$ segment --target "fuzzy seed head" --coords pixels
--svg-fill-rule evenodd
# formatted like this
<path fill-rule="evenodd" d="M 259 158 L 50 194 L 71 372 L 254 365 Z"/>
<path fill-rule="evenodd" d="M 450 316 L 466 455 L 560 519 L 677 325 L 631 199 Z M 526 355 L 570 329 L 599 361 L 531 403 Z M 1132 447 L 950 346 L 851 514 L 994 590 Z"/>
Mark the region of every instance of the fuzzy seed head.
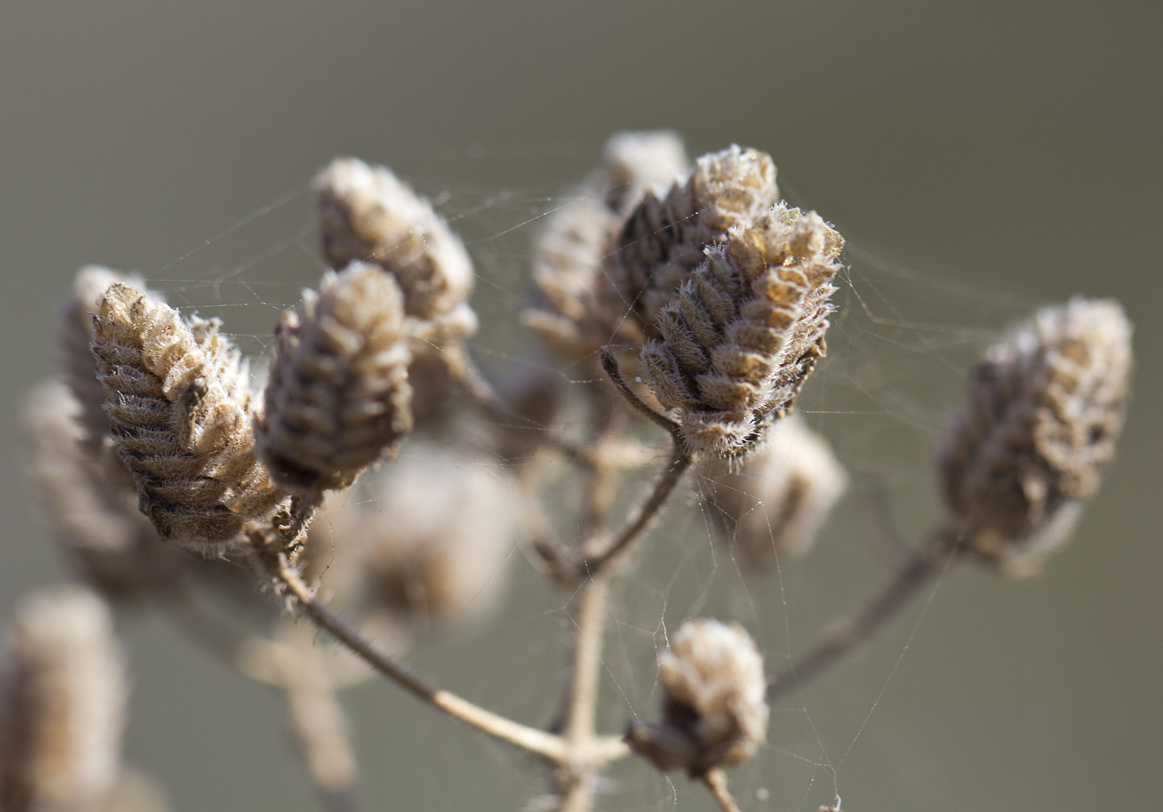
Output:
<path fill-rule="evenodd" d="M 805 213 L 779 204 L 749 224 L 730 230 L 726 243 L 707 248 L 705 262 L 692 273 L 672 301 L 658 314 L 661 339 L 650 342 L 643 348 L 638 365 L 643 378 L 665 408 L 674 412 L 690 450 L 701 455 L 739 455 L 756 445 L 768 425 L 790 413 L 802 385 L 825 350 L 824 337 L 843 239 L 814 212 Z"/>
<path fill-rule="evenodd" d="M 324 491 L 349 486 L 361 470 L 394 452 L 398 442 L 412 427 L 411 390 L 408 380 L 409 351 L 404 314 L 404 298 L 395 279 L 374 265 L 355 262 L 339 273 L 327 272 L 317 293 L 305 290 L 302 315 L 288 310 L 280 324 L 265 393 L 265 414 L 258 428 L 258 452 L 280 486 L 318 503 Z"/>
<path fill-rule="evenodd" d="M 765 740 L 769 718 L 763 657 L 749 634 L 737 623 L 726 624 L 712 619 L 695 619 L 684 624 L 672 639 L 670 648 L 659 655 L 659 680 L 662 691 L 662 719 L 655 723 L 634 722 L 626 735 L 629 747 L 650 760 L 661 770 L 682 766 L 695 778 L 716 767 L 729 766 L 751 757 Z"/>
<path fill-rule="evenodd" d="M 710 511 L 722 539 L 736 550 L 744 567 L 754 571 L 767 570 L 781 555 L 801 555 L 807 552 L 815 541 L 817 531 L 847 486 L 847 475 L 824 438 L 810 429 L 797 414 L 769 428 L 765 441 L 741 462 L 713 456 L 702 461 L 702 499 Z"/>
<path fill-rule="evenodd" d="M 361 519 L 357 537 L 366 539 L 365 567 L 372 579 L 374 592 L 388 610 L 420 625 L 479 615 L 489 609 L 503 593 L 506 581 L 504 564 L 513 547 L 513 501 L 510 484 L 504 470 L 487 457 L 432 448 L 422 449 L 377 474 L 373 484 L 376 497 Z"/>
<path fill-rule="evenodd" d="M 536 243 L 532 273 L 538 301 L 522 313 L 522 320 L 562 357 L 571 360 L 594 359 L 601 346 L 616 340 L 633 340 L 625 320 L 626 302 L 622 293 L 614 287 L 616 238 L 626 216 L 650 188 L 668 182 L 686 169 L 687 161 L 682 141 L 671 131 L 615 133 L 606 143 L 601 164 L 561 208 L 549 217 Z"/>
<path fill-rule="evenodd" d="M 977 552 L 1005 563 L 1037 562 L 1066 539 L 1084 502 L 1096 491 L 1103 471 L 1113 458 L 1115 443 L 1124 421 L 1133 364 L 1131 341 L 1132 327 L 1117 301 L 1076 298 L 1063 306 L 1043 308 L 989 351 L 971 384 L 967 407 L 956 419 L 937 460 L 938 478 L 949 523 Z"/>
<path fill-rule="evenodd" d="M 108 609 L 98 598 L 86 590 L 72 587 L 29 597 L 18 609 L 0 674 L 0 809 L 22 812 L 66 809 L 70 812 L 100 812 L 117 778 L 127 696 L 126 681 Z"/>
<path fill-rule="evenodd" d="M 618 285 L 646 338 L 656 338 L 659 333 L 655 323 L 663 307 L 670 301 L 689 274 L 704 261 L 704 248 L 724 242 L 730 229 L 747 223 L 769 210 L 779 199 L 775 166 L 770 156 L 761 151 L 732 145 L 728 149 L 702 156 L 687 176 L 674 183 L 665 194 L 648 192 L 622 227 L 617 243 Z"/>
<path fill-rule="evenodd" d="M 432 210 L 431 204 L 398 179 L 386 166 L 371 166 L 353 157 L 339 157 L 322 170 L 313 181 L 316 211 L 324 255 L 332 268 L 338 270 L 357 260 L 377 265 L 394 278 L 403 294 L 405 315 L 425 324 L 426 340 L 444 342 L 459 340 L 475 332 L 478 322 L 466 302 L 474 283 L 473 265 L 460 239 L 450 231 L 446 222 Z"/>
<path fill-rule="evenodd" d="M 241 528 L 248 522 L 265 520 L 287 508 L 287 495 L 275 488 L 253 454 L 253 436 L 245 371 L 237 366 L 238 356 L 219 333 L 219 322 L 196 320 L 187 325 L 174 310 L 124 283 L 109 286 L 94 317 L 93 353 L 97 374 L 104 388 L 112 438 L 140 493 L 139 507 L 164 538 L 211 556 L 237 543 Z"/>

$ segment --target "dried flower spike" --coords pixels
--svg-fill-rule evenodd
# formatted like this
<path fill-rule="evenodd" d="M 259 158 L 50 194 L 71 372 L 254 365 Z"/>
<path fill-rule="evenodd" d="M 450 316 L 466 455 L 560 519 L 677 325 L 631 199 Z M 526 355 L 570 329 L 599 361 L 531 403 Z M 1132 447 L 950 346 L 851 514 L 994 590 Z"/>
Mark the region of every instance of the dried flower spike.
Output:
<path fill-rule="evenodd" d="M 127 691 L 124 670 L 117 648 L 110 615 L 104 604 L 89 591 L 72 587 L 28 598 L 19 608 L 11 632 L 0 685 L 0 809 L 22 812 L 37 810 L 68 810 L 72 812 L 101 812 L 118 776 Z"/>
<path fill-rule="evenodd" d="M 215 554 L 237 542 L 242 526 L 249 522 L 265 520 L 287 507 L 287 496 L 275 488 L 253 454 L 253 438 L 244 371 L 238 365 L 238 356 L 218 332 L 218 322 L 198 320 L 187 326 L 173 309 L 124 284 L 110 285 L 94 317 L 93 353 L 99 378 L 104 386 L 111 433 L 120 456 L 133 476 L 140 494 L 139 508 L 151 519 L 161 536 L 206 554 Z"/>
<path fill-rule="evenodd" d="M 412 428 L 411 393 L 407 370 L 411 358 L 405 328 L 403 297 L 395 280 L 375 265 L 355 262 L 339 273 L 329 272 L 322 279 L 319 292 L 305 291 L 302 316 L 288 310 L 280 324 L 265 393 L 265 414 L 258 427 L 258 451 L 278 485 L 319 503 L 325 490 L 347 487 L 364 468 L 393 452 L 398 440 Z"/>
<path fill-rule="evenodd" d="M 831 306 L 829 302 L 843 239 L 814 212 L 805 213 L 778 205 L 749 224 L 732 229 L 725 244 L 708 247 L 704 264 L 697 268 L 657 319 L 663 340 L 647 343 L 638 362 L 643 378 L 665 408 L 673 410 L 690 451 L 705 455 L 736 455 L 747 451 L 759 441 L 766 426 L 790 412 L 802 385 L 825 350 L 824 335 Z"/>
<path fill-rule="evenodd" d="M 657 722 L 634 721 L 625 736 L 630 748 L 664 770 L 682 766 L 693 778 L 705 775 L 712 768 L 729 766 L 751 757 L 765 740 L 769 717 L 762 656 L 749 634 L 737 623 L 726 624 L 712 619 L 696 619 L 683 624 L 659 659 L 659 679 L 662 692 L 662 718 Z"/>
<path fill-rule="evenodd" d="M 663 198 L 648 192 L 626 221 L 617 240 L 618 285 L 645 336 L 654 339 L 659 333 L 655 323 L 660 312 L 689 274 L 704 261 L 704 248 L 725 241 L 730 228 L 746 224 L 770 209 L 779 199 L 775 166 L 770 156 L 761 151 L 732 145 L 728 149 L 702 156 L 688 175 L 671 186 Z"/>
<path fill-rule="evenodd" d="M 343 157 L 336 159 L 317 175 L 313 183 L 324 256 L 333 269 L 340 270 L 355 260 L 374 263 L 395 278 L 403 294 L 405 315 L 418 320 L 421 340 L 442 346 L 446 342 L 464 338 L 476 332 L 477 320 L 466 302 L 474 283 L 473 265 L 461 241 L 432 209 L 431 204 L 402 182 L 385 166 L 371 166 L 355 158 Z"/>
<path fill-rule="evenodd" d="M 765 570 L 775 563 L 778 555 L 803 555 L 813 544 L 819 527 L 846 487 L 847 476 L 824 438 L 810 429 L 796 414 L 769 429 L 765 442 L 740 463 L 733 459 L 709 458 L 702 463 L 702 498 L 723 538 L 737 553 L 744 567 L 758 571 Z"/>
<path fill-rule="evenodd" d="M 560 355 L 570 360 L 593 359 L 604 344 L 619 340 L 619 333 L 626 329 L 624 296 L 614 286 L 615 245 L 623 220 L 650 187 L 670 181 L 688 165 L 681 138 L 669 131 L 615 133 L 606 143 L 601 164 L 571 197 L 575 198 L 549 216 L 536 242 L 532 273 L 539 300 L 522 313 L 522 320 Z"/>
<path fill-rule="evenodd" d="M 937 459 L 938 477 L 949 524 L 977 552 L 1005 564 L 1035 564 L 1067 538 L 1084 501 L 1097 490 L 1102 472 L 1114 456 L 1114 445 L 1124 419 L 1133 364 L 1131 342 L 1132 327 L 1118 302 L 1077 298 L 1063 306 L 1043 308 L 990 350 L 972 382 L 966 409 L 957 419 Z"/>

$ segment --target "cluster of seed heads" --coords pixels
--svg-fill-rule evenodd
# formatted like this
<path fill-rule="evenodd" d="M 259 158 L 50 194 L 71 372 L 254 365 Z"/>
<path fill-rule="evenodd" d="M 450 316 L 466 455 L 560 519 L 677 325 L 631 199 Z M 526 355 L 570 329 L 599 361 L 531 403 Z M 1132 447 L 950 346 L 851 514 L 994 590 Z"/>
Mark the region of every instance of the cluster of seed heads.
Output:
<path fill-rule="evenodd" d="M 80 271 L 64 313 L 68 384 L 38 388 L 29 415 L 34 472 L 63 545 L 102 597 L 118 600 L 176 592 L 221 562 L 204 562 L 196 574 L 185 549 L 210 557 L 261 550 L 295 554 L 304 577 L 327 585 L 338 606 L 393 634 L 392 651 L 403 649 L 401 627 L 429 625 L 480 612 L 502 589 L 501 566 L 512 550 L 517 515 L 508 474 L 550 443 L 584 461 L 595 480 L 608 474 L 610 442 L 593 452 L 558 436 L 560 377 L 538 375 L 510 386 L 508 409 L 472 366 L 464 343 L 478 328 L 469 300 L 475 273 L 464 245 L 432 207 L 386 168 L 339 157 L 314 178 L 315 213 L 327 272 L 277 326 L 266 382 L 258 380 L 219 322 L 177 312 L 137 280 L 94 265 Z M 791 414 L 801 390 L 823 353 L 843 239 L 822 217 L 781 202 L 770 156 L 738 145 L 688 162 L 682 141 L 672 132 L 616 134 L 607 144 L 600 165 L 547 221 L 533 248 L 532 301 L 520 318 L 584 388 L 613 433 L 624 424 L 598 380 L 597 359 L 617 352 L 634 375 L 612 375 L 629 401 L 672 430 L 676 461 L 696 464 L 701 502 L 745 569 L 762 571 L 783 555 L 805 552 L 847 480 L 826 442 Z M 936 459 L 947 537 L 1002 566 L 1043 556 L 1062 541 L 1111 459 L 1126 407 L 1132 363 L 1131 326 L 1116 302 L 1079 300 L 1040 311 L 990 350 Z M 70 591 L 29 605 L 17 619 L 0 680 L 0 809 L 103 811 L 117 781 L 124 685 L 106 610 L 93 594 Z M 752 756 L 765 741 L 769 715 L 762 653 L 742 626 L 702 618 L 683 624 L 658 659 L 661 717 L 631 723 L 625 742 L 661 770 L 680 769 L 711 784 L 713 772 Z M 517 416 L 539 429 L 521 436 L 503 425 L 473 449 L 441 442 L 451 414 L 468 413 L 469 392 L 483 413 Z M 293 707 L 342 739 L 342 719 L 313 686 Z M 307 760 L 331 779 L 354 768 L 319 751 Z M 250 670 L 275 683 L 294 671 L 258 658 Z M 386 459 L 392 462 L 354 488 L 357 479 Z M 596 485 L 590 511 L 603 512 Z"/>

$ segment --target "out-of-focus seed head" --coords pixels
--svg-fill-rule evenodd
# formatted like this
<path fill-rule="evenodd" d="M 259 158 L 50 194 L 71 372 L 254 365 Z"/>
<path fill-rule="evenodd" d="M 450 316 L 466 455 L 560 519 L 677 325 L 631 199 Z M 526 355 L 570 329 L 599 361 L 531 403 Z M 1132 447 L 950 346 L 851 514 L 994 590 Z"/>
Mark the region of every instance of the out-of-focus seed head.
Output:
<path fill-rule="evenodd" d="M 729 229 L 746 224 L 770 209 L 779 199 L 775 166 L 770 156 L 761 151 L 732 145 L 728 149 L 702 156 L 687 176 L 675 182 L 665 194 L 648 192 L 625 222 L 618 237 L 616 274 L 618 287 L 645 338 L 657 338 L 659 333 L 656 321 L 660 312 L 692 271 L 704 261 L 704 248 L 725 242 Z"/>
<path fill-rule="evenodd" d="M 478 322 L 466 302 L 474 283 L 473 265 L 460 239 L 452 233 L 444 220 L 433 211 L 431 204 L 398 179 L 386 166 L 371 166 L 353 157 L 339 157 L 322 170 L 313 181 L 316 211 L 324 255 L 333 269 L 340 270 L 355 260 L 376 264 L 395 279 L 403 294 L 405 315 L 420 321 L 421 341 L 441 346 L 474 334 Z"/>
<path fill-rule="evenodd" d="M 770 427 L 765 442 L 741 462 L 715 457 L 705 458 L 701 464 L 702 499 L 713 519 L 719 536 L 737 552 L 744 568 L 757 571 L 767 570 L 781 555 L 802 555 L 814 544 L 818 529 L 846 488 L 847 475 L 824 438 L 810 429 L 796 414 Z"/>
<path fill-rule="evenodd" d="M 671 640 L 671 647 L 659 655 L 659 680 L 662 691 L 662 718 L 656 722 L 632 722 L 625 737 L 632 750 L 650 760 L 662 771 L 679 766 L 696 778 L 713 768 L 731 765 L 751 757 L 765 740 L 769 718 L 763 658 L 749 634 L 737 623 L 725 624 L 712 619 L 697 619 L 685 623 Z"/>
<path fill-rule="evenodd" d="M 45 505 L 45 513 L 59 543 L 86 579 L 108 599 L 127 600 L 156 593 L 173 585 L 188 555 L 163 543 L 152 523 L 137 508 L 137 490 L 127 478 L 109 476 L 104 456 L 92 454 L 90 446 L 82 440 L 82 427 L 75 418 L 79 409 L 73 396 L 63 384 L 52 382 L 40 385 L 29 397 L 25 421 L 30 448 L 30 470 Z M 115 463 L 125 470 L 119 459 Z"/>
<path fill-rule="evenodd" d="M 506 582 L 504 565 L 513 547 L 513 497 L 505 471 L 492 460 L 465 452 L 417 447 L 415 453 L 380 471 L 372 483 L 374 498 L 369 501 L 358 534 L 366 540 L 365 565 L 379 600 L 390 610 L 422 625 L 479 615 L 493 606 Z"/>
<path fill-rule="evenodd" d="M 662 338 L 644 346 L 639 362 L 642 377 L 663 406 L 674 413 L 689 449 L 701 455 L 738 455 L 754 447 L 768 425 L 790 413 L 802 385 L 825 350 L 824 337 L 843 239 L 814 212 L 805 213 L 779 204 L 750 223 L 730 230 L 726 243 L 707 248 L 705 262 L 694 271 L 659 316 L 658 323 Z"/>
<path fill-rule="evenodd" d="M 253 430 L 246 406 L 245 377 L 217 322 L 197 320 L 190 327 L 171 308 L 124 284 L 113 284 L 106 290 L 94 319 L 93 353 L 98 377 L 104 388 L 111 435 L 120 456 L 137 483 L 141 509 L 163 537 L 210 556 L 238 543 L 241 529 L 247 522 L 264 521 L 288 509 L 288 495 L 274 487 L 253 453 Z"/>
<path fill-rule="evenodd" d="M 633 333 L 626 333 L 627 300 L 614 283 L 618 272 L 614 270 L 617 235 L 625 218 L 649 188 L 670 182 L 688 166 L 681 138 L 669 131 L 616 133 L 606 142 L 602 162 L 579 189 L 569 193 L 570 200 L 548 218 L 535 244 L 533 275 L 537 295 L 534 305 L 522 312 L 522 320 L 557 353 L 568 360 L 595 362 L 597 351 L 608 342 L 633 340 Z"/>
<path fill-rule="evenodd" d="M 937 458 L 937 473 L 949 526 L 977 552 L 1022 572 L 1067 539 L 1084 501 L 1096 491 L 1103 471 L 1113 458 L 1115 442 L 1123 424 L 1133 365 L 1130 324 L 1117 301 L 1076 298 L 1063 306 L 1043 308 L 989 351 L 971 384 L 967 407 L 957 418 Z"/>
<path fill-rule="evenodd" d="M 411 393 L 407 369 L 411 359 L 405 324 L 403 296 L 395 279 L 371 264 L 355 262 L 339 273 L 329 272 L 323 277 L 319 292 L 304 291 L 303 315 L 288 310 L 279 328 L 265 394 L 265 413 L 258 428 L 258 452 L 278 484 L 316 503 L 322 498 L 323 491 L 347 487 L 363 469 L 395 451 L 397 442 L 412 428 Z"/>
<path fill-rule="evenodd" d="M 34 812 L 38 810 L 68 810 L 72 812 L 101 812 L 117 778 L 127 695 L 125 675 L 107 608 L 96 596 L 85 590 L 73 587 L 35 595 L 21 604 L 12 627 L 0 677 L 0 809 L 13 812 Z"/>

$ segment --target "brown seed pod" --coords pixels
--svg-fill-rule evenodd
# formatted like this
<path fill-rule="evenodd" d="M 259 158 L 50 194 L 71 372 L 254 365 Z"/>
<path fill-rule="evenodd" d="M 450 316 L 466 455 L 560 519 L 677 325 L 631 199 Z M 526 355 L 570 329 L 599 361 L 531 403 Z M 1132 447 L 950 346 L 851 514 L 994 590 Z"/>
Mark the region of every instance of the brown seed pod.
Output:
<path fill-rule="evenodd" d="M 372 262 L 394 277 L 402 293 L 406 315 L 419 321 L 420 340 L 438 345 L 468 337 L 476 331 L 477 321 L 466 302 L 474 283 L 474 267 L 461 241 L 432 209 L 431 204 L 398 179 L 386 166 L 372 166 L 352 157 L 340 157 L 323 169 L 314 179 L 315 205 L 324 254 L 332 269 L 341 270 L 354 261 Z"/>
<path fill-rule="evenodd" d="M 802 385 L 825 350 L 824 335 L 831 306 L 829 302 L 843 239 L 814 212 L 806 213 L 778 205 L 749 224 L 732 229 L 725 244 L 708 247 L 704 264 L 694 271 L 657 319 L 663 340 L 648 342 L 638 359 L 642 377 L 664 407 L 674 412 L 683 438 L 692 452 L 705 455 L 737 455 L 747 451 L 759 441 L 766 426 L 790 412 Z"/>
<path fill-rule="evenodd" d="M 323 277 L 318 293 L 305 290 L 302 315 L 288 310 L 280 324 L 265 393 L 265 413 L 258 426 L 258 452 L 278 484 L 317 504 L 325 490 L 347 487 L 364 468 L 391 454 L 400 438 L 412 428 L 411 395 L 407 369 L 411 359 L 405 326 L 403 297 L 395 280 L 375 265 L 356 262 L 339 273 L 329 272 Z"/>
<path fill-rule="evenodd" d="M 769 718 L 763 657 L 747 631 L 737 623 L 726 624 L 712 619 L 700 618 L 684 623 L 671 640 L 671 646 L 659 655 L 659 681 L 662 691 L 662 718 L 656 722 L 634 721 L 625 736 L 630 748 L 664 770 L 681 766 L 693 777 L 700 777 L 713 768 L 728 766 L 752 757 L 765 740 Z"/>
<path fill-rule="evenodd" d="M 0 682 L 0 809 L 22 812 L 37 810 L 68 810 L 72 812 L 101 812 L 118 776 L 127 697 L 126 680 L 108 609 L 94 594 L 80 588 L 71 587 L 32 596 L 21 603 L 12 627 Z"/>
<path fill-rule="evenodd" d="M 625 222 L 618 237 L 616 277 L 617 285 L 645 338 L 658 338 L 656 321 L 662 308 L 670 301 L 689 274 L 704 261 L 704 248 L 726 241 L 728 230 L 747 223 L 770 209 L 779 199 L 775 166 L 770 156 L 760 151 L 733 145 L 727 149 L 702 156 L 687 176 L 674 183 L 664 195 L 648 192 Z"/>
<path fill-rule="evenodd" d="M 714 521 L 718 536 L 736 552 L 743 567 L 756 571 L 767 570 L 782 555 L 803 555 L 813 545 L 818 529 L 846 487 L 847 476 L 824 438 L 810 429 L 798 415 L 793 415 L 770 428 L 763 443 L 742 461 L 712 457 L 704 458 L 700 466 L 702 500 Z"/>
<path fill-rule="evenodd" d="M 242 389 L 245 372 L 231 365 L 236 358 L 218 332 L 218 323 L 196 320 L 192 327 L 183 322 L 176 311 L 125 284 L 110 285 L 94 318 L 94 355 L 98 377 L 105 389 L 111 436 L 122 459 L 133 476 L 140 495 L 139 506 L 164 538 L 211 556 L 237 543 L 241 528 L 248 522 L 265 520 L 288 509 L 288 495 L 274 487 L 253 453 L 253 432 Z"/>
<path fill-rule="evenodd" d="M 971 383 L 967 407 L 957 418 L 937 458 L 937 473 L 947 517 L 953 531 L 965 538 L 975 551 L 1006 564 L 1036 563 L 1066 539 L 1085 500 L 1096 491 L 1103 471 L 1113 458 L 1115 443 L 1125 416 L 1133 364 L 1131 341 L 1132 327 L 1117 301 L 1076 298 L 1063 306 L 1043 308 L 989 351 Z"/>

